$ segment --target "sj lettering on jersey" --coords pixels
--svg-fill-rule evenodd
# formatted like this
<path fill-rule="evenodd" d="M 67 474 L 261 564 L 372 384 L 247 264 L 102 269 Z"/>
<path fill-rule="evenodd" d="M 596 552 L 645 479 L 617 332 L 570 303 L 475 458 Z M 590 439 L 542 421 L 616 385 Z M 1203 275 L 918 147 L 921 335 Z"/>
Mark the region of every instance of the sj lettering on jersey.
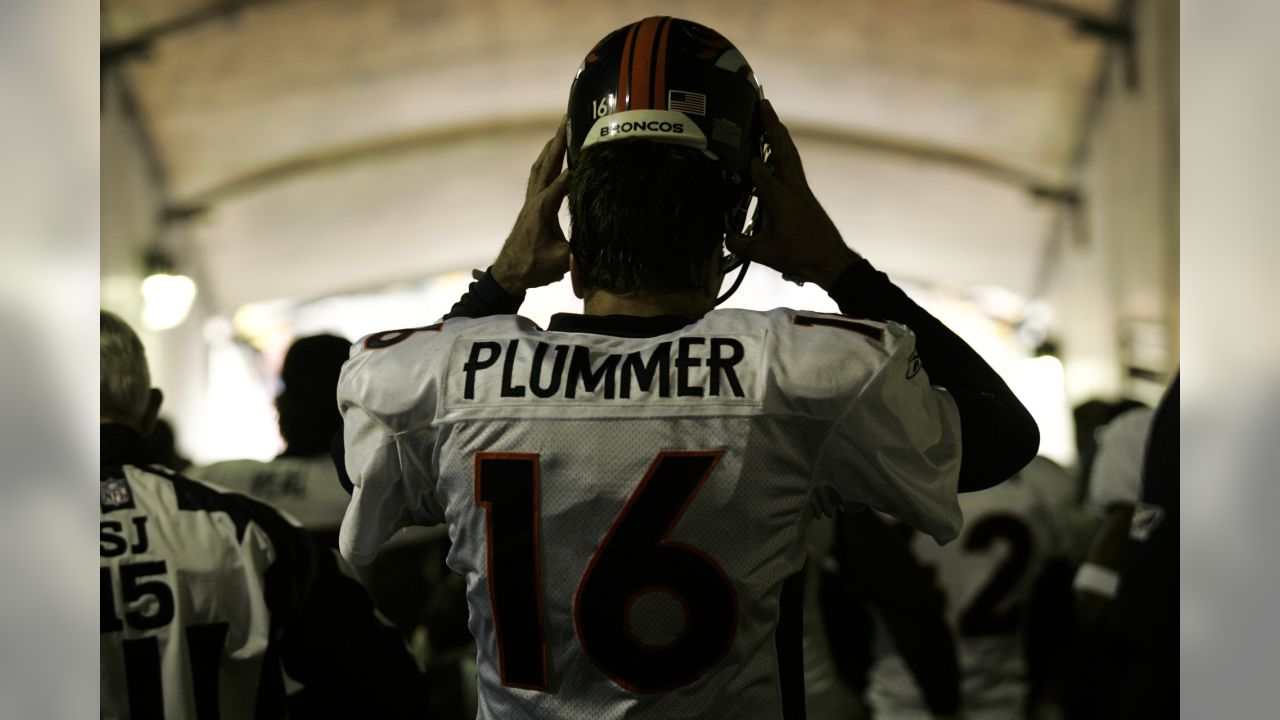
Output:
<path fill-rule="evenodd" d="M 132 518 L 132 530 L 126 530 L 125 524 L 119 521 L 107 520 L 100 521 L 100 556 L 104 558 L 116 557 L 129 553 L 137 554 L 146 552 L 150 548 L 147 529 L 148 516 L 137 516 Z"/>
<path fill-rule="evenodd" d="M 632 351 L 606 353 L 581 345 L 510 339 L 470 339 L 460 342 L 453 352 L 454 378 L 461 378 L 461 393 L 450 393 L 464 404 L 542 399 L 560 399 L 572 401 L 614 401 L 667 399 L 717 402 L 750 400 L 752 382 L 750 353 L 756 343 L 754 338 L 703 336 L 686 336 Z"/>

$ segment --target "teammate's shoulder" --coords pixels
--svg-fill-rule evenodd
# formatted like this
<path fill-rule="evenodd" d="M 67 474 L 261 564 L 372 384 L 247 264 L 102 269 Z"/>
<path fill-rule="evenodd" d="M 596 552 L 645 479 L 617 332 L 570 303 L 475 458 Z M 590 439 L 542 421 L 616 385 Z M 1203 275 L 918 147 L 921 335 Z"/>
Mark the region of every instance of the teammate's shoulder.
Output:
<path fill-rule="evenodd" d="M 212 482 L 191 477 L 164 467 L 155 465 L 146 465 L 133 468 L 136 472 L 128 475 L 131 482 L 143 477 L 163 479 L 172 489 L 176 510 L 181 511 L 203 513 L 223 513 L 231 519 L 236 531 L 237 539 L 242 540 L 250 523 L 256 524 L 270 535 L 303 531 L 301 525 L 286 513 L 248 495 Z"/>
<path fill-rule="evenodd" d="M 1076 505 L 1077 483 L 1071 472 L 1055 461 L 1042 455 L 1038 455 L 1009 481 L 1021 485 L 1033 498 L 1035 502 L 1050 508 L 1065 505 Z"/>
<path fill-rule="evenodd" d="M 251 475 L 265 468 L 269 464 L 255 459 L 230 459 L 188 468 L 182 476 L 216 486 L 225 486 L 230 489 L 228 481 Z"/>
<path fill-rule="evenodd" d="M 1099 431 L 1099 445 L 1106 444 L 1113 444 L 1127 449 L 1131 448 L 1136 451 L 1144 450 L 1146 442 L 1155 413 L 1154 409 L 1146 406 L 1138 406 L 1124 412 L 1114 418 Z"/>
<path fill-rule="evenodd" d="M 1032 479 L 1053 482 L 1071 479 L 1069 471 L 1056 461 L 1043 455 L 1037 455 L 1018 474 Z"/>

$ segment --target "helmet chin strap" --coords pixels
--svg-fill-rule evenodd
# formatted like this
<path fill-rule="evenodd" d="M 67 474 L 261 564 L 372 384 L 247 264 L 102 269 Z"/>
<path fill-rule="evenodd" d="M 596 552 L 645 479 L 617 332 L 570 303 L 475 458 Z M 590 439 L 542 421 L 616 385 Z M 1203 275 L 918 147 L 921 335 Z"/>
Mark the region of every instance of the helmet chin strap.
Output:
<path fill-rule="evenodd" d="M 721 275 L 721 280 L 722 284 L 725 277 L 736 268 L 740 268 L 739 272 L 730 288 L 716 299 L 715 305 L 718 306 L 724 302 L 738 290 L 745 277 L 750 261 L 739 257 L 731 253 L 723 257 L 721 262 L 724 269 Z"/>
<path fill-rule="evenodd" d="M 717 298 L 715 305 L 719 306 L 733 295 L 741 285 L 752 261 L 730 252 L 721 257 L 721 284 L 733 270 L 741 268 L 730 288 Z M 762 208 L 757 202 L 753 210 L 750 203 L 754 198 L 753 192 L 739 207 L 737 218 L 750 213 L 749 220 L 742 231 L 743 235 L 752 235 L 755 228 L 759 227 L 762 214 Z M 734 223 L 729 219 L 726 224 L 732 229 Z"/>

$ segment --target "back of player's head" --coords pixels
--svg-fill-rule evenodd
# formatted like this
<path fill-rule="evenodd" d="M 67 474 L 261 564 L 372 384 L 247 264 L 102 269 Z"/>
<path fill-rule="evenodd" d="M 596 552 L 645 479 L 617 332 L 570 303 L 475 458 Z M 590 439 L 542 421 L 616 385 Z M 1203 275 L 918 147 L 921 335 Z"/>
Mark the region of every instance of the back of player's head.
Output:
<path fill-rule="evenodd" d="M 574 78 L 568 103 L 567 156 L 571 170 L 570 211 L 573 224 L 572 245 L 584 291 L 627 293 L 643 290 L 658 292 L 692 292 L 704 289 L 711 249 L 727 231 L 741 231 L 751 193 L 749 161 L 763 151 L 763 132 L 757 109 L 763 93 L 745 57 L 728 40 L 710 28 L 679 18 L 651 17 L 612 31 L 588 53 Z"/>
<path fill-rule="evenodd" d="M 307 455 L 326 452 L 334 435 L 341 428 L 341 418 L 336 401 L 336 392 L 341 368 L 349 356 L 350 342 L 343 338 L 332 335 L 319 335 L 297 339 L 286 353 L 281 372 L 282 391 L 277 399 L 281 434 L 287 443 L 289 453 Z"/>
<path fill-rule="evenodd" d="M 598 146 L 583 154 L 570 179 L 571 248 L 578 266 L 581 285 L 586 295 L 601 290 L 615 294 L 630 294 L 639 292 L 680 293 L 698 292 L 705 288 L 712 252 L 723 238 L 724 194 L 716 181 L 719 174 L 712 161 L 696 150 L 635 140 Z"/>
<path fill-rule="evenodd" d="M 129 325 L 115 314 L 100 310 L 100 414 L 102 418 L 135 425 L 140 424 L 147 412 L 150 399 L 151 379 L 144 347 L 136 334 Z"/>

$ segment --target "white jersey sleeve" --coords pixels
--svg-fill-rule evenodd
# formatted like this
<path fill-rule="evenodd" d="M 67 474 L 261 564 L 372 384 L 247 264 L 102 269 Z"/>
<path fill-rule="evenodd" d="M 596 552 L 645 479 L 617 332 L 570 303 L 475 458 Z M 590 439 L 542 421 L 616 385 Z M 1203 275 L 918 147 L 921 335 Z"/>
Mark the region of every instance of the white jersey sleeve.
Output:
<path fill-rule="evenodd" d="M 338 386 L 338 400 L 344 423 L 345 467 L 353 485 L 352 497 L 343 520 L 339 538 L 340 551 L 348 561 L 358 566 L 372 563 L 384 542 L 402 528 L 417 525 L 436 525 L 443 521 L 443 509 L 434 501 L 434 483 L 429 464 L 416 457 L 405 457 L 396 434 L 408 430 L 429 428 L 434 408 L 435 387 L 422 367 L 413 367 L 412 359 L 434 357 L 427 352 L 420 355 L 379 353 L 386 345 L 379 345 L 397 332 L 412 333 L 408 330 L 372 335 L 353 347 L 352 357 L 344 366 Z M 424 384 L 414 388 L 403 388 L 404 381 L 422 380 Z M 377 404 L 381 412 L 375 414 L 365 407 L 370 402 Z M 431 335 L 417 337 L 418 342 L 430 342 Z M 388 421 L 400 423 L 394 429 Z"/>
<path fill-rule="evenodd" d="M 960 464 L 960 420 L 954 401 L 946 391 L 931 385 L 916 353 L 914 335 L 902 325 L 885 324 L 884 341 L 888 355 L 872 380 L 848 401 L 848 405 L 821 449 L 816 465 L 815 482 L 835 489 L 845 504 L 859 503 L 889 512 L 944 544 L 958 535 L 963 518 L 956 497 Z"/>
<path fill-rule="evenodd" d="M 1102 430 L 1090 477 L 1089 502 L 1101 513 L 1114 504 L 1134 504 L 1139 497 L 1141 486 L 1141 472 L 1150 425 L 1154 412 L 1148 408 L 1136 408 L 1117 417 Z"/>

